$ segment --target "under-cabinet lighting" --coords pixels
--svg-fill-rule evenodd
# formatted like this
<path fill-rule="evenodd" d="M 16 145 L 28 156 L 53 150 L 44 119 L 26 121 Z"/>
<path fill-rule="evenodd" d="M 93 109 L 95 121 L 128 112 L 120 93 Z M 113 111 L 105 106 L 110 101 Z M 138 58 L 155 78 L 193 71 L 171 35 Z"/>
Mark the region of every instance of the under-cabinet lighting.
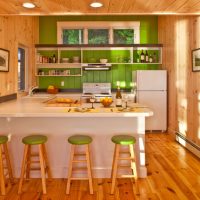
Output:
<path fill-rule="evenodd" d="M 99 8 L 103 6 L 104 5 L 100 2 L 92 2 L 91 4 L 90 2 L 90 7 L 97 8 Z"/>
<path fill-rule="evenodd" d="M 31 8 L 29 9 L 34 8 L 35 8 L 35 4 L 34 4 L 30 2 L 26 2 L 21 5 L 25 8 Z"/>
<path fill-rule="evenodd" d="M 109 70 L 111 68 L 105 67 L 100 67 L 102 68 L 96 67 L 97 68 L 93 67 L 94 68 L 85 67 L 84 70 Z"/>

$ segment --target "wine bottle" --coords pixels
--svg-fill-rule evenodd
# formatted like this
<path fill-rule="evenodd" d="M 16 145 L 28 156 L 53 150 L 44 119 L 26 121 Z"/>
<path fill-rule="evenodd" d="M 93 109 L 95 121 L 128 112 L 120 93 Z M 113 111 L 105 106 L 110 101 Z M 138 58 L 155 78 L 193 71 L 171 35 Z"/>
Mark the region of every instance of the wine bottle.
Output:
<path fill-rule="evenodd" d="M 149 61 L 149 56 L 147 50 L 146 51 L 145 58 L 145 62 L 148 63 Z"/>
<path fill-rule="evenodd" d="M 153 63 L 157 63 L 157 57 L 155 52 L 154 51 L 153 58 Z"/>
<path fill-rule="evenodd" d="M 149 58 L 149 62 L 152 63 L 153 61 L 152 55 L 150 54 Z"/>
<path fill-rule="evenodd" d="M 56 58 L 55 54 L 53 54 L 52 61 L 52 63 L 56 63 Z"/>
<path fill-rule="evenodd" d="M 117 87 L 116 98 L 116 107 L 122 107 L 122 97 L 120 89 L 120 86 Z"/>
<path fill-rule="evenodd" d="M 142 51 L 140 55 L 140 59 L 141 63 L 144 63 L 145 59 L 145 56 L 143 50 Z"/>
<path fill-rule="evenodd" d="M 140 61 L 140 57 L 138 51 L 137 53 L 137 59 L 136 60 L 138 64 Z"/>

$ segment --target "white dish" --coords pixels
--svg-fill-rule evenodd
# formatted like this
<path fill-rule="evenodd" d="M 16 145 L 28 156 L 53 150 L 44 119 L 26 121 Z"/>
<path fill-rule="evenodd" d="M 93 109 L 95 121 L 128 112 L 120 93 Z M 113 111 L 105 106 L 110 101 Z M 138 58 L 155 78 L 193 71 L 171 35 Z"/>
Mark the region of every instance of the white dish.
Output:
<path fill-rule="evenodd" d="M 100 59 L 100 63 L 104 64 L 108 62 L 108 59 Z"/>

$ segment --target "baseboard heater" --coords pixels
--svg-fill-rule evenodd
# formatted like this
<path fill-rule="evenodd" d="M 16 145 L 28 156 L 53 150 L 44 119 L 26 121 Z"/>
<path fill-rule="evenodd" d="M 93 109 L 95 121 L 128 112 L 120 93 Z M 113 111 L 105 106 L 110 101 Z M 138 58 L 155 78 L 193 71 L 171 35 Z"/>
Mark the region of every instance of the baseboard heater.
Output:
<path fill-rule="evenodd" d="M 175 133 L 176 137 L 176 141 L 178 142 L 183 146 L 193 153 L 198 157 L 200 158 L 200 146 L 199 146 L 190 140 L 188 139 L 182 134 L 178 132 Z"/>

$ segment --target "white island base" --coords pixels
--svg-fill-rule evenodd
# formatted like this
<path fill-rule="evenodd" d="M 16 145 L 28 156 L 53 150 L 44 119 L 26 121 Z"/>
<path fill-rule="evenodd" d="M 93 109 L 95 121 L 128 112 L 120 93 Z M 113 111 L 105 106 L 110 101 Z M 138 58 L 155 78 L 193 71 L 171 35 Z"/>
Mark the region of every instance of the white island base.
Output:
<path fill-rule="evenodd" d="M 98 178 L 107 178 L 111 177 L 111 171 L 114 148 L 114 145 L 111 140 L 112 136 L 120 134 L 126 134 L 135 136 L 137 140 L 135 148 L 136 148 L 137 171 L 140 178 L 145 178 L 147 175 L 147 170 L 145 164 L 145 117 L 148 116 L 147 111 L 146 114 L 137 116 L 138 115 L 126 117 L 116 116 L 114 112 L 112 117 L 98 117 L 95 115 L 81 117 L 82 113 L 79 113 L 80 117 L 62 117 L 35 117 L 0 117 L 1 134 L 5 133 L 11 135 L 11 140 L 9 144 L 10 155 L 15 177 L 19 177 L 24 146 L 21 141 L 23 137 L 32 134 L 43 134 L 48 137 L 48 141 L 46 144 L 47 151 L 53 176 L 53 178 L 66 178 L 70 153 L 70 145 L 67 140 L 68 137 L 75 134 L 85 134 L 91 136 L 93 140 L 91 144 L 91 154 L 93 177 Z M 38 173 L 33 172 L 33 177 L 38 176 Z"/>

